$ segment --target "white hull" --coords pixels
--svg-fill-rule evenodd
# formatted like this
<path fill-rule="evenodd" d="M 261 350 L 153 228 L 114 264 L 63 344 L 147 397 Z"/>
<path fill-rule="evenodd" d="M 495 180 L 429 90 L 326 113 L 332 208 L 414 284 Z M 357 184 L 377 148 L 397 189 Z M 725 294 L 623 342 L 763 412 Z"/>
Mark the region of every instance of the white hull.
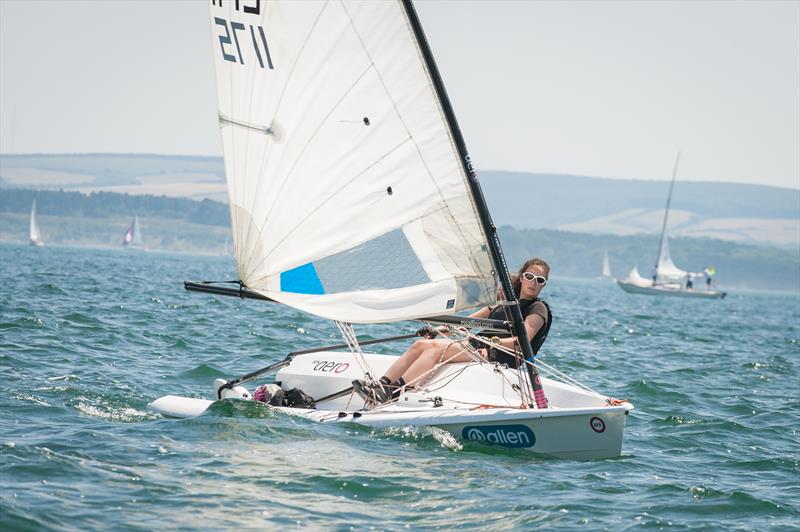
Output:
<path fill-rule="evenodd" d="M 653 295 L 661 295 L 679 297 L 700 298 L 711 299 L 724 298 L 727 294 L 726 292 L 714 291 L 708 291 L 701 289 L 685 289 L 680 284 L 670 285 L 643 286 L 618 280 L 616 281 L 620 288 L 629 293 Z"/>
<path fill-rule="evenodd" d="M 520 408 L 520 398 L 511 386 L 518 381 L 516 371 L 503 368 L 495 372 L 493 364 L 448 364 L 440 368 L 423 389 L 405 394 L 395 403 L 368 410 L 358 396 L 352 395 L 318 404 L 316 409 L 272 407 L 286 413 L 325 423 L 354 423 L 370 427 L 417 426 L 435 427 L 447 431 L 458 439 L 527 450 L 541 454 L 574 459 L 606 458 L 620 456 L 626 415 L 634 408 L 629 402 L 609 407 L 605 397 L 584 390 L 576 386 L 545 378 L 541 381 L 551 406 L 547 409 Z M 299 356 L 277 374 L 276 379 L 285 390 L 298 387 L 313 397 L 324 397 L 348 388 L 353 380 L 363 376 L 353 354 L 328 352 Z M 173 396 L 166 396 L 151 402 L 150 407 L 166 416 L 190 417 L 202 414 L 214 401 Z M 372 370 L 379 376 L 397 358 L 389 355 L 367 355 Z"/>

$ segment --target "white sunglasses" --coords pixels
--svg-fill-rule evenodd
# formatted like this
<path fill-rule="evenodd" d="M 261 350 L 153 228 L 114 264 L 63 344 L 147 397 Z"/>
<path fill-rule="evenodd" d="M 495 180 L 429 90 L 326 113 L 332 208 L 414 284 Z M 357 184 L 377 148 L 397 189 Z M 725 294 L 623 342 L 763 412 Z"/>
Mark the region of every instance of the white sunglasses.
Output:
<path fill-rule="evenodd" d="M 528 281 L 536 281 L 536 283 L 540 285 L 544 285 L 547 283 L 547 279 L 542 276 L 536 275 L 530 272 L 524 272 L 522 275 L 523 278 Z"/>

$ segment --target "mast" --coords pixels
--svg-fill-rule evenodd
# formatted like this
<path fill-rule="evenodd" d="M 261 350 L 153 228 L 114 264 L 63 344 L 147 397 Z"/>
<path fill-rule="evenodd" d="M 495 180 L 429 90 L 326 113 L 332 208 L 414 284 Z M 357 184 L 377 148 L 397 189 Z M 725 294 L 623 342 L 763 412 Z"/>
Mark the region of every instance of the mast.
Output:
<path fill-rule="evenodd" d="M 547 408 L 547 402 L 538 372 L 533 363 L 533 354 L 517 297 L 513 290 L 511 280 L 495 226 L 492 220 L 477 176 L 442 80 L 415 9 L 411 0 L 401 0 L 430 75 L 435 90 L 460 157 L 461 164 L 468 178 L 469 188 L 488 244 L 494 267 L 507 301 L 512 320 L 513 331 L 522 350 L 524 361 L 531 383 L 537 408 Z"/>
<path fill-rule="evenodd" d="M 655 265 L 656 271 L 657 271 L 660 261 L 666 232 L 668 217 L 673 190 L 680 158 L 680 150 L 677 153 L 675 162 L 667 200 L 664 215 L 658 249 L 657 259 Z"/>

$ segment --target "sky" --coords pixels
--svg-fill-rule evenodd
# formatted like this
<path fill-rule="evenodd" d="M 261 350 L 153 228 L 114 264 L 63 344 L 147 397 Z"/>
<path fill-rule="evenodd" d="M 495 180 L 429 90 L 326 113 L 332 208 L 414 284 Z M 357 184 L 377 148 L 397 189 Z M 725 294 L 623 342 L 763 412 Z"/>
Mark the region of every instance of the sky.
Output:
<path fill-rule="evenodd" d="M 752 183 L 800 189 L 800 0 L 663 2 L 434 0 L 416 4 L 473 160 L 479 169 L 584 175 L 624 179 L 669 180 L 676 152 L 681 150 L 680 180 Z M 0 0 L 0 153 L 120 152 L 221 156 L 217 119 L 207 0 L 124 0 L 98 1 Z"/>

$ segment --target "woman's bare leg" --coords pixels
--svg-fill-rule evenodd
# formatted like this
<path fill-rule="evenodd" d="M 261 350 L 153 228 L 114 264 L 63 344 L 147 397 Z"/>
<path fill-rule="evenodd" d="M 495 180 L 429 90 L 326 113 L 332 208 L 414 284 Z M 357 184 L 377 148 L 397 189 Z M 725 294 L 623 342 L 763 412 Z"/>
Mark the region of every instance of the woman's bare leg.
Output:
<path fill-rule="evenodd" d="M 384 376 L 388 378 L 390 382 L 394 382 L 400 378 L 418 359 L 423 352 L 432 347 L 437 343 L 435 340 L 416 340 L 404 354 L 399 357 L 385 373 Z"/>
<path fill-rule="evenodd" d="M 424 350 L 403 374 L 402 376 L 407 385 L 412 385 L 419 384 L 415 381 L 419 380 L 438 363 L 469 362 L 474 360 L 474 357 L 468 352 L 463 344 L 459 342 L 447 342 L 439 341 Z M 483 356 L 483 351 L 478 352 Z"/>

